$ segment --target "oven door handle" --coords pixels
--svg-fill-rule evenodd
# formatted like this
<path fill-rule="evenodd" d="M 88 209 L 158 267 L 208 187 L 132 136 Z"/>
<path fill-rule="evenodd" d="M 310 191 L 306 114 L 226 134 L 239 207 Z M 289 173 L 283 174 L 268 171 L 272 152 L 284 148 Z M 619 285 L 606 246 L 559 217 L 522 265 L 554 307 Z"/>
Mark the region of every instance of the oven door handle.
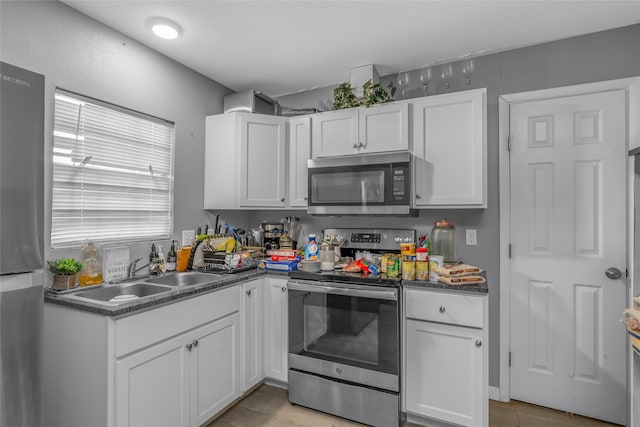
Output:
<path fill-rule="evenodd" d="M 349 296 L 365 298 L 386 300 L 395 301 L 398 299 L 396 290 L 370 290 L 347 288 L 330 286 L 323 284 L 307 284 L 296 282 L 288 282 L 288 289 L 292 290 L 309 292 L 314 293 L 331 294 Z"/>

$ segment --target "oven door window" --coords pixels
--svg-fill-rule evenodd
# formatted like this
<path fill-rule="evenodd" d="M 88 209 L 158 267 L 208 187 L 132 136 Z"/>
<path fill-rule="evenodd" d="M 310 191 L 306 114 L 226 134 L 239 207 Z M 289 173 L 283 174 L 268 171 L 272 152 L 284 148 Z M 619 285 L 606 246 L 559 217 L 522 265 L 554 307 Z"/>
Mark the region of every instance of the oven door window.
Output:
<path fill-rule="evenodd" d="M 310 177 L 311 181 L 311 203 L 320 205 L 343 204 L 354 204 L 358 205 L 373 204 L 385 204 L 385 171 L 381 169 L 374 169 L 364 170 L 360 169 L 346 170 L 335 168 L 339 170 L 312 172 Z"/>
<path fill-rule="evenodd" d="M 369 298 L 298 291 L 290 291 L 289 310 L 289 352 L 295 354 L 397 375 L 399 370 L 398 341 L 399 332 L 398 323 L 398 301 L 381 300 Z"/>

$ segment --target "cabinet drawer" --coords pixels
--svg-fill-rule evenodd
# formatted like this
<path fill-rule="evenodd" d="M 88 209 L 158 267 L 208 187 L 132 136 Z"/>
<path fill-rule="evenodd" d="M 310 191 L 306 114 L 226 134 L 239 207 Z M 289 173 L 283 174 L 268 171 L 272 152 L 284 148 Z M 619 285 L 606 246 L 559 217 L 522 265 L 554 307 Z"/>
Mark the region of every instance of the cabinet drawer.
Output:
<path fill-rule="evenodd" d="M 405 289 L 405 297 L 406 317 L 414 319 L 431 321 L 450 324 L 461 325 L 479 328 L 483 328 L 483 297 L 417 290 Z"/>
<path fill-rule="evenodd" d="M 238 311 L 240 306 L 240 286 L 232 286 L 232 287 L 216 291 L 134 315 L 116 320 L 115 325 L 115 356 L 119 357 L 212 321 Z"/>

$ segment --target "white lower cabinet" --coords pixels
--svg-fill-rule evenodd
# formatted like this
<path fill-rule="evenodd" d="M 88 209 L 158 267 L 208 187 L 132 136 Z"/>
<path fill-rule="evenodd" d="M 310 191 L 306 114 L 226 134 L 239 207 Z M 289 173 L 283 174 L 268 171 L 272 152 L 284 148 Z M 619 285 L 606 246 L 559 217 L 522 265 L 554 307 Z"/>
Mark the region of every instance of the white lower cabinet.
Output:
<path fill-rule="evenodd" d="M 118 317 L 112 317 L 50 303 L 45 304 L 44 375 L 45 415 L 48 427 L 89 426 L 96 427 L 142 427 L 146 426 L 195 427 L 201 426 L 241 395 L 241 348 L 240 286 L 233 286 L 144 311 Z"/>
<path fill-rule="evenodd" d="M 243 358 L 242 391 L 244 392 L 263 380 L 264 376 L 264 367 L 263 365 L 264 353 L 263 313 L 265 288 L 263 283 L 264 279 L 260 278 L 242 284 L 242 311 L 243 321 L 242 336 L 243 348 L 242 352 Z"/>
<path fill-rule="evenodd" d="M 285 383 L 287 382 L 288 364 L 288 302 L 287 281 L 286 277 L 281 278 L 264 276 L 265 293 L 264 330 L 264 361 L 265 377 L 270 378 Z"/>
<path fill-rule="evenodd" d="M 116 425 L 124 427 L 149 426 L 200 426 L 240 395 L 239 372 L 239 316 L 237 312 L 184 335 L 167 340 L 122 359 L 116 362 Z"/>
<path fill-rule="evenodd" d="M 433 420 L 465 426 L 488 426 L 488 357 L 486 296 L 474 296 L 413 289 L 405 289 L 404 359 L 403 406 L 407 413 L 409 421 L 429 426 Z"/>

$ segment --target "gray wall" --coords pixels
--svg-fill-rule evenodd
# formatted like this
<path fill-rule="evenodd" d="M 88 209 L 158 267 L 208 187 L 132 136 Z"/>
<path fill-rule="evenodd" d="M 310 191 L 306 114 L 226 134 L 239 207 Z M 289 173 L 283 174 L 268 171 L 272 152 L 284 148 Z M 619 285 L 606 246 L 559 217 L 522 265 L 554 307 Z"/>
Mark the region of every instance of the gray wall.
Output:
<path fill-rule="evenodd" d="M 0 60 L 45 75 L 45 159 L 51 159 L 53 116 L 53 96 L 56 86 L 175 122 L 176 153 L 175 158 L 175 186 L 174 237 L 179 238 L 181 229 L 192 229 L 199 224 L 211 222 L 211 215 L 203 210 L 203 168 L 205 116 L 222 112 L 222 99 L 229 89 L 203 76 L 57 1 L 31 2 L 1 1 L 0 6 Z M 79 255 L 79 250 L 50 253 L 51 160 L 47 160 L 45 168 L 45 259 Z M 148 257 L 150 241 L 132 246 L 132 257 Z"/>
<path fill-rule="evenodd" d="M 457 227 L 458 251 L 465 261 L 479 266 L 486 270 L 490 289 L 489 302 L 490 375 L 489 382 L 491 386 L 499 386 L 499 272 L 499 216 L 498 99 L 499 95 L 636 76 L 640 76 L 640 25 L 636 25 L 483 56 L 475 58 L 476 70 L 468 86 L 461 75 L 462 61 L 453 63 L 455 76 L 449 92 L 486 87 L 488 95 L 488 207 L 484 210 L 421 210 L 419 218 L 321 218 L 302 215 L 306 229 L 315 232 L 326 226 L 385 226 L 416 228 L 420 233 L 430 231 L 435 220 L 445 216 L 452 220 Z M 330 105 L 334 86 L 278 98 L 280 104 L 294 108 L 315 107 L 320 109 L 324 105 Z M 412 70 L 407 98 L 426 96 L 419 81 L 419 70 Z M 478 246 L 465 246 L 464 241 L 465 228 L 476 228 L 478 232 Z M 430 83 L 428 95 L 445 92 L 443 86 L 437 78 Z M 390 81 L 396 82 L 397 75 L 381 76 L 381 84 L 385 88 Z M 259 218 L 278 219 L 277 215 L 264 215 Z M 435 67 L 436 75 L 441 70 L 439 65 Z"/>

